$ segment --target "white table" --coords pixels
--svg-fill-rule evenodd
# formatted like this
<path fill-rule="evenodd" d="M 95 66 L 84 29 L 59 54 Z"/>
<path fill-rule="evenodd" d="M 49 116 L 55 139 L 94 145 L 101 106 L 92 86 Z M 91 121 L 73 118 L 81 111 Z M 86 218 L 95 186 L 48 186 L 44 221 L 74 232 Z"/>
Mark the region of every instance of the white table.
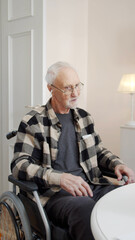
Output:
<path fill-rule="evenodd" d="M 110 192 L 101 198 L 97 203 L 93 209 L 91 217 L 91 226 L 95 240 L 135 240 L 135 183 L 133 183 L 119 188 Z"/>

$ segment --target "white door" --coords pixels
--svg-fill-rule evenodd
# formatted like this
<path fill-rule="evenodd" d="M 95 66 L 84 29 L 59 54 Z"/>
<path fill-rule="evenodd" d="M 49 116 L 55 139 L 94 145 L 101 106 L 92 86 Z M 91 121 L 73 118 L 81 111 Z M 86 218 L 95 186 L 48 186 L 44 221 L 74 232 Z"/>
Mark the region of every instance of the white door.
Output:
<path fill-rule="evenodd" d="M 0 179 L 1 192 L 9 189 L 9 184 L 7 178 L 10 172 L 10 164 L 13 154 L 13 146 L 15 139 L 7 141 L 6 137 L 6 133 L 10 131 L 18 128 L 18 125 L 23 116 L 29 109 L 24 107 L 29 105 L 33 106 L 44 103 L 46 99 L 46 95 L 44 82 L 45 60 L 45 0 L 1 0 L 2 34 L 2 93 L 1 97 L 2 103 L 1 116 L 1 134 L 2 142 L 1 140 Z"/>

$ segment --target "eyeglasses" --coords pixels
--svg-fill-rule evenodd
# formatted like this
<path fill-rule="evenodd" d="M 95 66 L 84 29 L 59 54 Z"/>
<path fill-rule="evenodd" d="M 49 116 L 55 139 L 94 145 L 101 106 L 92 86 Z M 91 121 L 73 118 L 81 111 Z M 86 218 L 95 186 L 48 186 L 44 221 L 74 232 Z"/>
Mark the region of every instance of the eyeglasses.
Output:
<path fill-rule="evenodd" d="M 50 85 L 60 91 L 66 95 L 71 95 L 69 94 L 73 93 L 74 90 L 79 91 L 81 91 L 83 88 L 84 84 L 80 82 L 79 83 L 74 86 L 75 87 L 71 86 L 68 86 L 63 89 L 61 89 L 52 84 Z"/>

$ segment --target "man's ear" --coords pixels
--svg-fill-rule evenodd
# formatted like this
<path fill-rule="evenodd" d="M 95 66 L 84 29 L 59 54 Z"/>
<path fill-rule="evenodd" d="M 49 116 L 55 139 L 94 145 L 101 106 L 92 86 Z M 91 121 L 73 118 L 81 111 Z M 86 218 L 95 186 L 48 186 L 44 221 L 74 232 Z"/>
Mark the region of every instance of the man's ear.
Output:
<path fill-rule="evenodd" d="M 50 84 L 48 84 L 47 87 L 50 92 L 52 92 L 52 88 Z"/>

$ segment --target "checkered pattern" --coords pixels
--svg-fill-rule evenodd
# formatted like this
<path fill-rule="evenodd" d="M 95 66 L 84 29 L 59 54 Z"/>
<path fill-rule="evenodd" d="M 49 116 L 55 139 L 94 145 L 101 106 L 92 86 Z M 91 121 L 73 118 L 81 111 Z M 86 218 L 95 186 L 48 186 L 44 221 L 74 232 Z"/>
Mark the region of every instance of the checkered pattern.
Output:
<path fill-rule="evenodd" d="M 53 169 L 51 165 L 56 159 L 58 151 L 58 143 L 61 132 L 61 125 L 56 115 L 52 108 L 49 100 L 47 104 L 33 110 L 24 117 L 20 124 L 17 135 L 17 140 L 14 149 L 14 157 L 11 164 L 11 169 L 13 174 L 15 178 L 23 180 L 33 181 L 37 183 L 39 187 L 39 191 L 41 200 L 43 204 L 56 192 L 60 190 L 60 179 L 62 172 Z M 107 180 L 103 177 L 98 167 L 98 165 L 108 168 L 113 170 L 117 164 L 121 163 L 118 157 L 114 155 L 109 151 L 102 146 L 102 142 L 99 136 L 94 129 L 94 125 L 92 117 L 85 111 L 79 108 L 70 111 L 73 112 L 75 128 L 79 149 L 79 157 L 80 164 L 84 170 L 87 176 L 91 183 L 96 184 L 109 184 Z"/>

